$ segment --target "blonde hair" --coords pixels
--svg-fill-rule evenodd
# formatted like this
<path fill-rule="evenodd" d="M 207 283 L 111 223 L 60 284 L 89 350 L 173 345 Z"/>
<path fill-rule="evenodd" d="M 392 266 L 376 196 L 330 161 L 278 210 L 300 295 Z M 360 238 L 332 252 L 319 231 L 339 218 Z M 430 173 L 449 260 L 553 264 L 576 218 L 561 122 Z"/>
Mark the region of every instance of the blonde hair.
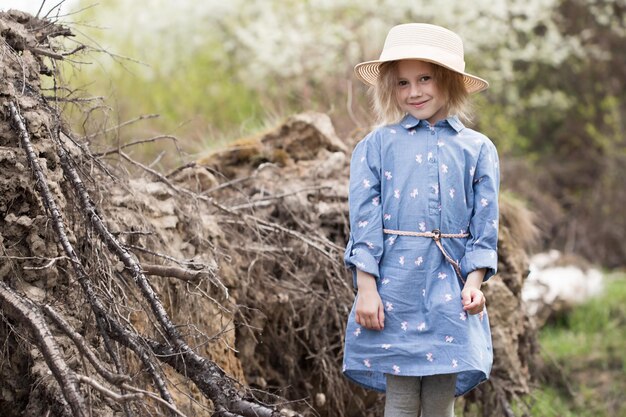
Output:
<path fill-rule="evenodd" d="M 370 87 L 369 91 L 374 112 L 376 116 L 378 125 L 384 125 L 396 123 L 405 115 L 398 102 L 396 93 L 398 82 L 398 77 L 397 73 L 398 61 L 389 61 L 381 64 L 379 68 L 379 76 L 376 84 Z M 433 77 L 440 91 L 446 98 L 446 114 L 451 115 L 455 114 L 466 121 L 471 121 L 471 112 L 468 93 L 464 85 L 463 75 L 431 62 L 433 69 Z"/>

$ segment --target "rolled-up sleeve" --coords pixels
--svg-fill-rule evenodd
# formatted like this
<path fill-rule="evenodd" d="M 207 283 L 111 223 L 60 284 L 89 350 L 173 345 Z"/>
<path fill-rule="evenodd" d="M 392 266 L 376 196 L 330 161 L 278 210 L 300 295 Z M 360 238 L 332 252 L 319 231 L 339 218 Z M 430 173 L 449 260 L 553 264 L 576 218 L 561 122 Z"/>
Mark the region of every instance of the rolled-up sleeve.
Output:
<path fill-rule="evenodd" d="M 497 272 L 497 249 L 499 212 L 498 199 L 500 178 L 499 169 L 499 160 L 496 147 L 488 140 L 483 146 L 480 153 L 474 175 L 473 184 L 474 198 L 472 215 L 469 227 L 470 236 L 466 244 L 465 254 L 460 263 L 462 275 L 465 277 L 474 270 L 486 268 L 485 281 Z"/>
<path fill-rule="evenodd" d="M 381 159 L 379 138 L 373 132 L 356 145 L 352 155 L 350 169 L 349 202 L 350 234 L 344 257 L 345 265 L 352 270 L 354 286 L 356 290 L 356 268 L 369 273 L 379 279 L 379 262 L 383 253 L 383 232 L 381 190 Z"/>

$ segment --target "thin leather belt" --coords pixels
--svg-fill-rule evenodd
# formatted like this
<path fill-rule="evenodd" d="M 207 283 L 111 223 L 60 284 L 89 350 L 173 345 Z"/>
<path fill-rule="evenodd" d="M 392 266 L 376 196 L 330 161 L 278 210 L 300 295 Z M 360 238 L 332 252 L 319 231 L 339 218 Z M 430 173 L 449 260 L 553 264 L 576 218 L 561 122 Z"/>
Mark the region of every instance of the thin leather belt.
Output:
<path fill-rule="evenodd" d="M 441 238 L 464 238 L 469 236 L 469 233 L 463 233 L 455 234 L 443 233 L 438 229 L 428 232 L 417 232 L 388 229 L 383 229 L 384 234 L 389 234 L 403 236 L 425 237 L 433 239 L 445 258 L 453 267 L 461 281 L 465 284 L 465 281 L 462 276 L 460 267 L 458 263 L 448 255 L 441 242 Z"/>

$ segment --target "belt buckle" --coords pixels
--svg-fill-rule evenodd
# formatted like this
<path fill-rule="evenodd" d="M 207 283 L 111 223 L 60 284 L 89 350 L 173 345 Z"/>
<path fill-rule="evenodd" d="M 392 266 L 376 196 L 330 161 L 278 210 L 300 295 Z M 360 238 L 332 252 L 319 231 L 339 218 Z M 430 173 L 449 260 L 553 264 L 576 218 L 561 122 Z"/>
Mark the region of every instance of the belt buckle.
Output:
<path fill-rule="evenodd" d="M 441 236 L 441 231 L 439 229 L 435 229 L 431 232 L 433 235 L 433 240 L 438 241 L 440 240 Z"/>

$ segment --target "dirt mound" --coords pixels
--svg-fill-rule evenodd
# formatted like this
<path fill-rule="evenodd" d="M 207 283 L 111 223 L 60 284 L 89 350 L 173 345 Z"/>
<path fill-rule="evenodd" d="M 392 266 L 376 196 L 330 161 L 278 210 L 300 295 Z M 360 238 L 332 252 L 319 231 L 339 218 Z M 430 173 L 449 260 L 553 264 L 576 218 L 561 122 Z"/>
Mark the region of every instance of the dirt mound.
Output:
<path fill-rule="evenodd" d="M 63 59 L 61 47 L 51 42 L 55 36 L 70 36 L 68 29 L 21 13 L 0 13 L 0 69 L 0 254 L 0 336 L 6 342 L 0 356 L 0 411 L 7 416 L 127 415 L 168 414 L 231 416 L 264 416 L 295 415 L 281 408 L 285 397 L 304 415 L 345 416 L 378 415 L 379 398 L 349 384 L 340 374 L 344 322 L 353 299 L 351 280 L 341 261 L 348 232 L 348 172 L 350 144 L 338 139 L 327 115 L 310 113 L 293 116 L 270 131 L 244 140 L 165 175 L 134 161 L 120 148 L 107 155 L 117 155 L 117 161 L 99 159 L 63 125 L 55 100 L 42 97 L 39 81 L 40 73 L 54 75 L 50 59 Z M 492 279 L 486 290 L 490 301 L 496 359 L 492 381 L 482 386 L 466 402 L 482 404 L 483 415 L 501 415 L 512 396 L 528 391 L 528 361 L 535 337 L 521 306 L 521 285 L 528 266 L 524 246 L 531 236 L 532 223 L 522 207 L 502 201 L 501 275 Z"/>

